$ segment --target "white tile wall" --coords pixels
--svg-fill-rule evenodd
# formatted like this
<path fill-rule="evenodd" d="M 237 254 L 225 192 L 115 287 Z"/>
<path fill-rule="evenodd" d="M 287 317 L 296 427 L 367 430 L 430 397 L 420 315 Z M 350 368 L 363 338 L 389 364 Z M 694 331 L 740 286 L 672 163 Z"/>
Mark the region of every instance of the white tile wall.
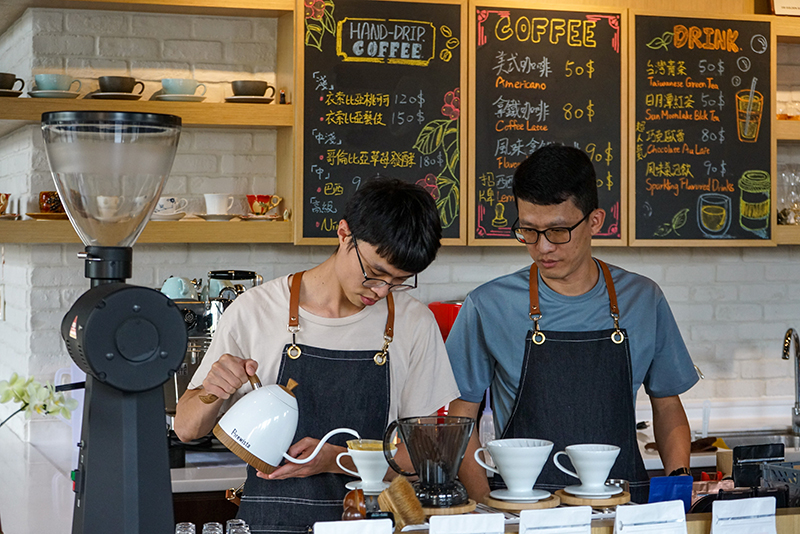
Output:
<path fill-rule="evenodd" d="M 716 406 L 735 404 L 776 406 L 781 410 L 793 402 L 792 365 L 780 359 L 782 336 L 788 327 L 800 327 L 800 247 L 782 247 L 774 249 L 686 248 L 669 249 L 607 248 L 595 250 L 597 257 L 649 277 L 660 284 L 671 303 L 685 341 L 706 378 L 683 397 L 688 405 L 712 398 Z M 31 9 L 0 40 L 0 72 L 16 72 L 30 82 L 33 72 L 65 71 L 81 78 L 89 89 L 98 75 L 128 73 L 145 81 L 148 95 L 157 89 L 160 77 L 195 77 L 209 86 L 209 100 L 221 100 L 231 91 L 225 81 L 242 78 L 274 79 L 276 25 L 275 20 Z M 0 323 L 0 380 L 14 371 L 46 380 L 70 362 L 59 336 L 60 320 L 87 285 L 76 245 L 0 245 L 0 284 L 5 285 L 7 319 Z M 274 130 L 184 129 L 176 163 L 164 193 L 189 197 L 192 211 L 201 211 L 203 192 L 273 192 L 275 187 L 275 134 Z M 205 278 L 208 270 L 223 268 L 253 269 L 267 279 L 308 268 L 332 254 L 332 247 L 297 247 L 290 245 L 136 245 L 132 283 L 155 287 L 170 275 Z M 522 248 L 448 247 L 421 277 L 417 297 L 423 301 L 460 299 L 480 283 L 529 265 L 529 258 Z M 23 211 L 36 209 L 34 193 L 52 187 L 38 129 L 31 125 L 0 138 L 0 189 L 22 199 Z M 800 159 L 800 149 L 782 144 L 779 157 Z M 32 432 L 20 417 L 10 427 L 25 438 Z M 9 406 L 0 404 L 0 417 L 11 412 Z"/>

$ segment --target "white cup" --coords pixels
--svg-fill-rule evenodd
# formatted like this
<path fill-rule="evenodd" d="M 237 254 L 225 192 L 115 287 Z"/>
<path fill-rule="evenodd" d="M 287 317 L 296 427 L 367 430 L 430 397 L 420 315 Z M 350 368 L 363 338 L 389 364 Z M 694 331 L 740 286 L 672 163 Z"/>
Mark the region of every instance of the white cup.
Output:
<path fill-rule="evenodd" d="M 188 205 L 188 200 L 184 198 L 178 198 L 174 197 L 162 196 L 159 200 L 155 208 L 155 213 L 162 214 L 172 214 L 182 212 Z"/>
<path fill-rule="evenodd" d="M 557 468 L 570 476 L 580 479 L 583 491 L 589 492 L 602 490 L 620 451 L 619 447 L 613 445 L 597 444 L 578 444 L 567 446 L 565 450 L 556 453 L 553 460 Z M 574 472 L 562 466 L 558 461 L 559 455 L 567 454 L 575 468 Z"/>
<path fill-rule="evenodd" d="M 205 194 L 206 213 L 210 215 L 215 214 L 227 214 L 231 208 L 235 200 L 233 196 L 226 194 Z"/>
<path fill-rule="evenodd" d="M 548 458 L 553 447 L 553 442 L 545 440 L 520 438 L 522 439 L 500 439 L 489 442 L 486 447 L 482 447 L 476 450 L 474 455 L 478 464 L 487 469 L 502 476 L 504 482 L 511 493 L 527 493 L 531 491 Z M 480 458 L 480 451 L 487 451 L 491 456 L 496 468 L 488 465 Z"/>
<path fill-rule="evenodd" d="M 362 482 L 361 490 L 370 491 L 379 491 L 384 488 L 383 481 L 389 467 L 383 452 L 383 441 L 377 440 L 360 439 L 362 440 L 347 440 L 348 450 L 337 455 L 336 461 L 340 468 L 351 475 L 361 478 Z M 342 466 L 341 459 L 345 456 L 350 456 L 356 466 L 357 472 Z M 396 454 L 396 449 L 392 447 L 392 454 Z"/>
<path fill-rule="evenodd" d="M 96 201 L 99 215 L 101 219 L 109 219 L 114 217 L 117 215 L 120 205 L 125 198 L 121 196 L 97 196 Z"/>

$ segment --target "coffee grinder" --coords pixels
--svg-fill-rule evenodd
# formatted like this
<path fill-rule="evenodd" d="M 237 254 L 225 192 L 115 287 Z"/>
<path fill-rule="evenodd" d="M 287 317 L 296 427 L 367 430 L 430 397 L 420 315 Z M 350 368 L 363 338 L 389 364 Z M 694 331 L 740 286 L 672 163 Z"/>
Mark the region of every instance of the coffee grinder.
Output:
<path fill-rule="evenodd" d="M 174 527 L 162 384 L 170 378 L 183 360 L 188 339 L 183 319 L 174 302 L 156 290 L 124 283 L 132 274 L 132 247 L 151 215 L 173 163 L 181 127 L 181 118 L 169 115 L 120 112 L 46 112 L 41 119 L 46 152 L 57 189 L 68 216 L 86 248 L 79 256 L 85 260 L 85 276 L 91 280 L 91 289 L 81 295 L 63 319 L 61 333 L 71 357 L 87 376 L 78 468 L 74 473 L 75 498 L 72 534 L 110 532 L 129 534 L 171 532 Z"/>

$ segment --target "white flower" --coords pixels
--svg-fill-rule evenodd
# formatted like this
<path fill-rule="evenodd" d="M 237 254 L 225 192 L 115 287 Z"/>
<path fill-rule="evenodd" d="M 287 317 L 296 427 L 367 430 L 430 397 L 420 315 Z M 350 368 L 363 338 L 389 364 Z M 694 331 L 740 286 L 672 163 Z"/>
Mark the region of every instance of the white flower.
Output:
<path fill-rule="evenodd" d="M 64 393 L 55 391 L 55 387 L 51 384 L 42 385 L 31 377 L 26 380 L 14 373 L 8 381 L 0 381 L 0 403 L 5 403 L 12 400 L 22 404 L 20 411 L 25 411 L 27 418 L 34 413 L 45 415 L 55 414 L 60 415 L 66 419 L 71 419 L 71 411 L 77 408 L 78 403 L 76 399 L 66 397 Z"/>

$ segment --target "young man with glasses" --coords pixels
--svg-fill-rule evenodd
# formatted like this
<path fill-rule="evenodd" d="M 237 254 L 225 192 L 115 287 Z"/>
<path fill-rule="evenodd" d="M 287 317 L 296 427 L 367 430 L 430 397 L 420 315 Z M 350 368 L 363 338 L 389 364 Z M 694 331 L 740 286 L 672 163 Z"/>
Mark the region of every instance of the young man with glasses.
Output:
<path fill-rule="evenodd" d="M 640 454 L 636 433 L 635 397 L 643 383 L 653 409 L 653 428 L 666 474 L 689 474 L 690 431 L 679 396 L 699 379 L 669 307 L 659 287 L 649 279 L 592 258 L 591 238 L 603 228 L 605 212 L 598 208 L 596 177 L 590 158 L 577 148 L 549 145 L 532 154 L 514 173 L 513 187 L 519 218 L 512 227 L 516 239 L 525 245 L 534 263 L 528 267 L 480 286 L 468 296 L 449 335 L 447 347 L 462 397 L 450 404 L 450 414 L 476 417 L 486 388 L 490 386 L 497 438 L 538 438 L 554 442 L 554 453 L 579 442 L 618 445 L 621 450 L 609 478 L 628 480 L 633 502 L 648 501 L 649 479 Z M 498 476 L 488 483 L 485 470 L 472 459 L 479 442 L 474 431 L 459 475 L 473 499 L 485 500 L 490 491 L 504 487 Z M 603 495 L 590 495 L 548 460 L 535 486 L 551 492 L 562 488 L 578 497 L 607 498 L 619 489 L 603 488 Z"/>
<path fill-rule="evenodd" d="M 301 459 L 310 455 L 323 435 L 339 426 L 355 429 L 363 439 L 382 439 L 387 424 L 398 418 L 432 414 L 459 395 L 438 327 L 430 310 L 406 291 L 416 287 L 418 274 L 433 261 L 440 246 L 441 226 L 433 198 L 419 186 L 379 177 L 364 184 L 349 201 L 337 230 L 338 248 L 326 261 L 306 271 L 284 276 L 243 293 L 225 311 L 206 355 L 178 405 L 174 431 L 185 441 L 208 435 L 222 411 L 251 389 L 247 377 L 256 373 L 263 384 L 286 384 L 290 377 L 300 384 L 295 389 L 299 411 L 298 428 L 288 454 Z M 306 533 L 315 521 L 340 520 L 344 495 L 360 481 L 342 472 L 335 459 L 351 436 L 338 434 L 325 444 L 317 457 L 307 464 L 284 463 L 271 473 L 259 473 L 249 466 L 239 514 L 254 532 Z M 213 393 L 219 400 L 207 405 L 199 398 L 202 393 Z M 348 457 L 343 463 L 355 471 Z"/>

